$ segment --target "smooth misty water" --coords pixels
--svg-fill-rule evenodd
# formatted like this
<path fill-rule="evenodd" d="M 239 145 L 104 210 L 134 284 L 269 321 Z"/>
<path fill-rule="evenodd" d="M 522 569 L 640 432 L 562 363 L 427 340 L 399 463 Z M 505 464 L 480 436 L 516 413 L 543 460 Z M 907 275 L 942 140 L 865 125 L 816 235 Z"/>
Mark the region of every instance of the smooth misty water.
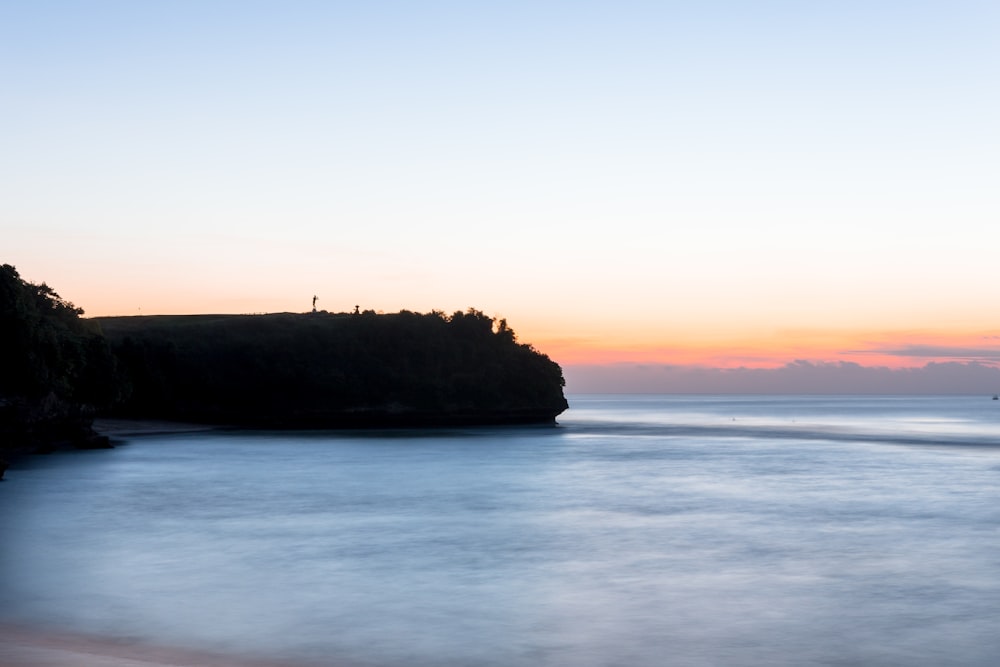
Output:
<path fill-rule="evenodd" d="M 146 641 L 293 659 L 385 666 L 921 665 L 1000 665 L 1000 404 L 985 397 L 575 397 L 558 427 L 361 433 L 207 433 L 136 437 L 114 450 L 64 454 L 23 460 L 0 485 L 0 618 Z"/>

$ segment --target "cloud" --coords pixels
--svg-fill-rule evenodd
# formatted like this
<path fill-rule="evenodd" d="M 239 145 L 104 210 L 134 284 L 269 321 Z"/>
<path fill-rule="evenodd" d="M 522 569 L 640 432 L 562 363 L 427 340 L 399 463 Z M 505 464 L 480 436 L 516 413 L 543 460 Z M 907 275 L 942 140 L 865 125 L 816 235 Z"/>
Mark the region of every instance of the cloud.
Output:
<path fill-rule="evenodd" d="M 854 354 L 876 354 L 908 358 L 927 359 L 951 359 L 986 364 L 986 365 L 1000 363 L 1000 348 L 953 346 L 921 344 L 913 344 L 900 347 L 876 347 L 861 351 L 853 351 Z"/>
<path fill-rule="evenodd" d="M 851 362 L 812 362 L 799 360 L 777 368 L 740 368 L 730 369 L 687 366 L 627 363 L 609 364 L 571 364 L 563 367 L 569 393 L 673 393 L 824 394 L 990 394 L 1000 391 L 1000 367 L 976 362 L 932 362 L 918 368 L 891 369 L 879 366 L 865 366 Z"/>

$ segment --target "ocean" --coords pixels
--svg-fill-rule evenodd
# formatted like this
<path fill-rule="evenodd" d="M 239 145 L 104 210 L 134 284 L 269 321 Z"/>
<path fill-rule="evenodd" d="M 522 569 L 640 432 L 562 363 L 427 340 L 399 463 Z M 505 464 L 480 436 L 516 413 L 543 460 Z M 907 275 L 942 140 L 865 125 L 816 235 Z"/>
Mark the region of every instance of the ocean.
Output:
<path fill-rule="evenodd" d="M 987 396 L 773 396 L 575 395 L 556 426 L 324 432 L 209 431 L 123 438 L 113 450 L 70 452 L 21 459 L 0 484 L 0 621 L 155 645 L 171 645 L 306 664 L 380 667 L 713 666 L 833 665 L 984 666 L 1000 665 L 1000 403 Z"/>

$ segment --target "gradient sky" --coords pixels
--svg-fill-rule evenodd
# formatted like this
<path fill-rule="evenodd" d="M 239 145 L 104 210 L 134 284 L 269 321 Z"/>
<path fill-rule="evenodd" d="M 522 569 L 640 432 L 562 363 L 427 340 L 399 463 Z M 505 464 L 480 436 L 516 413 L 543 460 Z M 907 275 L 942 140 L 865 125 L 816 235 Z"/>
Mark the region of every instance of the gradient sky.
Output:
<path fill-rule="evenodd" d="M 951 360 L 995 366 L 1000 358 L 1000 39 L 1000 2 L 715 2 L 45 2 L 0 2 L 0 258 L 33 282 L 46 282 L 90 314 L 308 311 L 315 293 L 323 310 L 459 310 L 472 306 L 508 320 L 519 335 L 564 365 L 643 365 L 772 368 L 797 360 L 901 367 Z"/>

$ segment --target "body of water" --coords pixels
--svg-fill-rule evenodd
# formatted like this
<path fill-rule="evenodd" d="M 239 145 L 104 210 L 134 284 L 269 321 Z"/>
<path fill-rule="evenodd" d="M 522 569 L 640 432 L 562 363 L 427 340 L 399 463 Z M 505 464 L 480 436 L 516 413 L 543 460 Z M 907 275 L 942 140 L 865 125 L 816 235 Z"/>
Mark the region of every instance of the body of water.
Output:
<path fill-rule="evenodd" d="M 313 663 L 403 667 L 498 666 L 827 665 L 1000 665 L 1000 404 L 986 396 L 930 397 L 573 396 L 557 427 L 350 432 L 206 432 L 129 438 L 113 450 L 66 453 L 20 460 L 0 486 L 0 619 L 122 639 Z"/>

